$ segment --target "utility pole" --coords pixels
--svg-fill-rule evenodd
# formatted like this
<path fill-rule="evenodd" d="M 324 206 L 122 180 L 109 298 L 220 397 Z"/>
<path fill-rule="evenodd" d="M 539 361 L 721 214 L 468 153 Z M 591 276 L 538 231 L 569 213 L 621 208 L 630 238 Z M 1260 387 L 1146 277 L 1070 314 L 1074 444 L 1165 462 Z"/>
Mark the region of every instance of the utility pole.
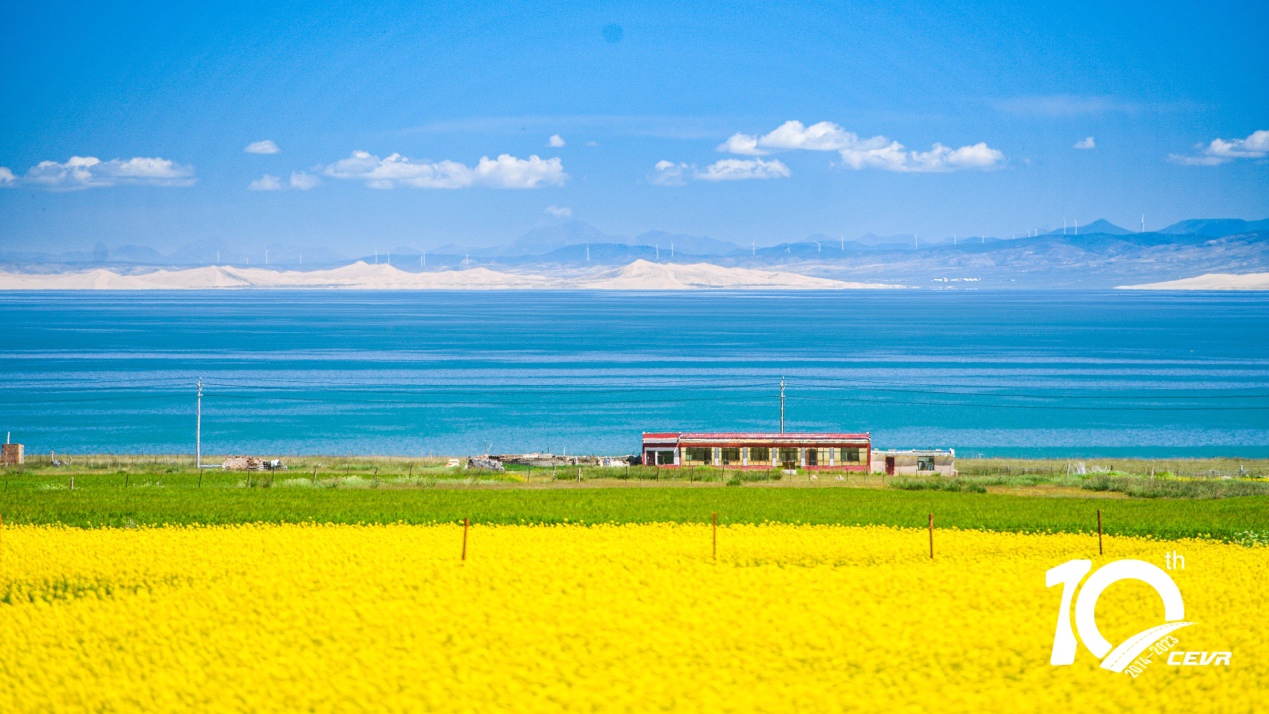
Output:
<path fill-rule="evenodd" d="M 201 409 L 202 387 L 201 376 L 197 383 L 197 399 L 196 422 L 196 462 L 197 468 L 201 470 Z"/>
<path fill-rule="evenodd" d="M 780 384 L 780 432 L 781 434 L 785 433 L 785 378 L 782 376 Z"/>

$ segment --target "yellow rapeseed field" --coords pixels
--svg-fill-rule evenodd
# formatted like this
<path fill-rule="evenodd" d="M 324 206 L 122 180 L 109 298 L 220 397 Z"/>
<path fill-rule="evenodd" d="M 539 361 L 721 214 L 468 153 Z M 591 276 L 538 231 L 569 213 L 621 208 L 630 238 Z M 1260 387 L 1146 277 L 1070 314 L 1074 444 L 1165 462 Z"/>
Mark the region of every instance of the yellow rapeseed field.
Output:
<path fill-rule="evenodd" d="M 1208 542 L 1108 538 L 1106 556 L 1098 556 L 1096 536 L 936 531 L 937 559 L 930 561 L 926 531 L 877 527 L 733 526 L 718 528 L 718 561 L 711 557 L 711 528 L 699 525 L 557 526 L 472 526 L 466 562 L 460 561 L 462 526 L 249 525 L 115 530 L 6 526 L 0 539 L 0 711 L 96 711 L 789 711 L 1263 711 L 1268 684 L 1269 550 Z M 1178 631 L 1179 651 L 1232 651 L 1229 667 L 1169 667 L 1161 657 L 1138 678 L 1104 671 L 1084 648 L 1073 667 L 1048 665 L 1061 588 L 1045 588 L 1045 570 L 1068 560 L 1137 558 L 1163 565 L 1166 551 L 1182 553 L 1187 568 L 1171 572 L 1185 597 L 1186 618 L 1199 624 Z M 1102 631 L 1113 643 L 1164 619 L 1160 600 L 1148 586 L 1124 581 L 1107 590 L 1097 610 Z"/>

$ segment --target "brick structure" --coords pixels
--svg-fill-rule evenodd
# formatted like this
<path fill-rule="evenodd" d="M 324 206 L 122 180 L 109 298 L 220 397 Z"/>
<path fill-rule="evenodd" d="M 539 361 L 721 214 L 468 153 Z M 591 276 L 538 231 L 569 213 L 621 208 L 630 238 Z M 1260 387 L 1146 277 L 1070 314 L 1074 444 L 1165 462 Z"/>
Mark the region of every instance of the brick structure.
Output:
<path fill-rule="evenodd" d="M 24 463 L 24 444 L 6 443 L 0 445 L 0 464 L 5 465 L 19 465 Z"/>

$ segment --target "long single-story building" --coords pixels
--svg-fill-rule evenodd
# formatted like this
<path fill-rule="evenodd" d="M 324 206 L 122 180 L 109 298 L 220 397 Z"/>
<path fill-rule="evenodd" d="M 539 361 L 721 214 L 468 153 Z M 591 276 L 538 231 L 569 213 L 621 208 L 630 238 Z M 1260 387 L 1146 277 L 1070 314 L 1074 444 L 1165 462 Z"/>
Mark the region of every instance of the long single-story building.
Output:
<path fill-rule="evenodd" d="M 894 450 L 875 450 L 871 456 L 871 472 L 889 475 L 929 475 L 956 476 L 954 449 L 930 449 Z"/>
<path fill-rule="evenodd" d="M 773 468 L 870 472 L 872 468 L 870 433 L 696 433 L 658 432 L 643 434 L 642 456 L 644 465 L 664 467 L 714 466 L 741 469 L 769 469 Z"/>

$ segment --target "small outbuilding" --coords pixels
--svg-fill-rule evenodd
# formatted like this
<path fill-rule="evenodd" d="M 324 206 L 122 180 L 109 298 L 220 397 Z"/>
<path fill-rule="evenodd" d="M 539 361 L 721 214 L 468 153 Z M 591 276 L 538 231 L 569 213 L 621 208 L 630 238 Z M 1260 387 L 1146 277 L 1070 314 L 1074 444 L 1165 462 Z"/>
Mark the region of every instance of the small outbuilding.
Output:
<path fill-rule="evenodd" d="M 872 450 L 871 467 L 872 473 L 883 473 L 887 475 L 925 475 L 956 476 L 954 449 L 925 449 L 895 450 Z"/>
<path fill-rule="evenodd" d="M 265 459 L 248 456 L 232 456 L 225 459 L 221 468 L 226 471 L 240 471 L 285 470 L 284 464 L 279 459 Z"/>
<path fill-rule="evenodd" d="M 0 446 L 0 465 L 20 465 L 24 463 L 24 445 L 15 443 L 5 443 Z"/>

